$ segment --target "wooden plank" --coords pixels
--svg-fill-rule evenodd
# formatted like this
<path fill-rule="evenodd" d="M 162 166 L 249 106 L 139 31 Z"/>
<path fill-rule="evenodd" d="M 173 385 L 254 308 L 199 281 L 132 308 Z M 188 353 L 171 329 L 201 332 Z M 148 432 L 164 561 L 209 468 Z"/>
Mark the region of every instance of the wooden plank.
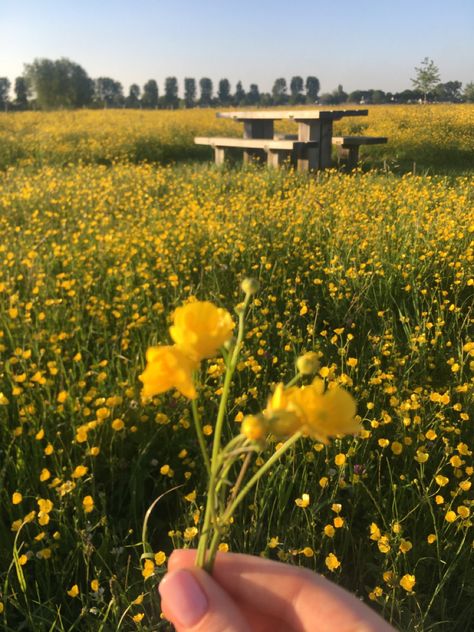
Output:
<path fill-rule="evenodd" d="M 332 138 L 332 143 L 335 145 L 345 145 L 350 146 L 355 145 L 359 146 L 360 145 L 383 144 L 388 142 L 388 137 L 380 137 L 358 136 L 336 136 Z"/>
<path fill-rule="evenodd" d="M 334 118 L 338 119 L 347 116 L 368 116 L 368 109 L 334 110 L 324 110 L 316 109 L 314 110 L 261 110 L 249 111 L 219 112 L 216 114 L 217 118 L 231 119 L 240 121 L 263 120 L 274 120 L 293 119 L 297 121 L 302 120 L 312 120 L 322 118 Z"/>
<path fill-rule="evenodd" d="M 214 147 L 215 160 L 215 164 L 218 165 L 223 165 L 225 160 L 225 149 L 221 147 Z"/>
<path fill-rule="evenodd" d="M 255 149 L 261 149 L 288 150 L 292 150 L 297 141 L 291 140 L 265 139 L 251 138 L 246 139 L 240 138 L 216 137 L 196 137 L 194 140 L 195 144 L 208 145 L 212 147 L 229 147 Z"/>

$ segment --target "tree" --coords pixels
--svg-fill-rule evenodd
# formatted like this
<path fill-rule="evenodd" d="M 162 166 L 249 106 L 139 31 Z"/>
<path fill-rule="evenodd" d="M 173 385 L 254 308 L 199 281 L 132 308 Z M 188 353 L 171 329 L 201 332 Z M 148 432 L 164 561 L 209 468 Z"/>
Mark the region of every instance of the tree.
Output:
<path fill-rule="evenodd" d="M 241 81 L 237 81 L 236 88 L 233 99 L 235 105 L 240 105 L 244 103 L 246 96 L 246 94 L 243 88 L 242 83 Z"/>
<path fill-rule="evenodd" d="M 275 105 L 281 105 L 287 103 L 288 99 L 287 90 L 287 84 L 285 78 L 279 78 L 275 80 L 272 90 L 272 94 L 274 101 Z"/>
<path fill-rule="evenodd" d="M 317 102 L 318 98 L 318 94 L 320 89 L 320 83 L 317 77 L 313 76 L 307 76 L 305 84 L 306 94 L 306 98 L 308 103 L 313 103 Z"/>
<path fill-rule="evenodd" d="M 433 93 L 437 100 L 441 101 L 458 102 L 461 100 L 461 94 L 462 82 L 458 81 L 449 81 L 445 83 L 440 83 L 434 88 Z"/>
<path fill-rule="evenodd" d="M 178 83 L 176 77 L 167 77 L 165 80 L 165 92 L 163 100 L 165 107 L 171 109 L 175 109 L 179 106 L 178 91 Z"/>
<path fill-rule="evenodd" d="M 118 82 L 108 77 L 100 77 L 95 80 L 95 100 L 97 104 L 104 108 L 113 107 L 120 107 L 123 103 L 123 88 L 120 82 Z"/>
<path fill-rule="evenodd" d="M 465 100 L 468 102 L 474 102 L 474 82 L 471 82 L 467 83 L 464 89 L 463 95 Z"/>
<path fill-rule="evenodd" d="M 0 109 L 4 109 L 5 111 L 8 109 L 9 97 L 9 93 L 11 84 L 8 78 L 4 77 L 0 77 Z"/>
<path fill-rule="evenodd" d="M 195 103 L 196 95 L 196 82 L 194 78 L 184 78 L 184 93 L 185 107 L 190 108 L 194 107 Z"/>
<path fill-rule="evenodd" d="M 293 76 L 290 81 L 291 103 L 296 104 L 304 102 L 304 98 L 303 93 L 304 84 L 303 80 L 301 76 Z"/>
<path fill-rule="evenodd" d="M 129 94 L 126 100 L 126 107 L 131 108 L 136 108 L 140 107 L 140 87 L 136 84 L 132 84 L 129 89 Z"/>
<path fill-rule="evenodd" d="M 211 79 L 205 77 L 200 79 L 199 83 L 200 89 L 200 98 L 199 102 L 201 106 L 205 107 L 209 107 L 211 105 L 213 89 L 213 84 Z"/>
<path fill-rule="evenodd" d="M 221 105 L 228 105 L 231 99 L 230 92 L 230 82 L 226 79 L 220 79 L 218 87 L 218 99 Z"/>
<path fill-rule="evenodd" d="M 423 101 L 425 104 L 427 100 L 427 96 L 440 81 L 440 76 L 438 67 L 434 63 L 434 62 L 427 57 L 425 57 L 419 67 L 415 67 L 416 75 L 415 79 L 411 79 L 415 89 L 420 91 L 423 96 Z"/>
<path fill-rule="evenodd" d="M 157 82 L 153 79 L 151 79 L 143 86 L 142 106 L 149 109 L 152 108 L 157 108 L 158 104 L 158 99 L 159 95 Z"/>
<path fill-rule="evenodd" d="M 16 97 L 15 100 L 15 107 L 21 110 L 25 110 L 28 108 L 28 104 L 29 90 L 27 82 L 25 78 L 20 76 L 15 79 L 15 85 L 14 89 Z"/>
<path fill-rule="evenodd" d="M 258 104 L 260 100 L 260 94 L 259 89 L 257 84 L 250 84 L 249 91 L 246 96 L 245 100 L 246 104 L 253 106 Z"/>
<path fill-rule="evenodd" d="M 66 58 L 53 61 L 48 59 L 35 59 L 33 63 L 25 66 L 25 76 L 36 95 L 36 100 L 40 108 L 45 109 L 64 108 L 77 108 L 91 104 L 93 96 L 93 82 L 82 67 Z"/>

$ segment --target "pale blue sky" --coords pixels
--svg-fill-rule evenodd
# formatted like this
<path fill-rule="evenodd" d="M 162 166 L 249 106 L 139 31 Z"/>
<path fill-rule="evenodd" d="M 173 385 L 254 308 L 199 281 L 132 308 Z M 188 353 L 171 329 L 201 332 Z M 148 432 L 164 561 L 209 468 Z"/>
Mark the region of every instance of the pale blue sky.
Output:
<path fill-rule="evenodd" d="M 23 65 L 39 57 L 54 59 L 66 57 L 82 65 L 91 77 L 108 76 L 120 81 L 127 93 L 130 84 L 135 82 L 142 86 L 150 77 L 157 80 L 161 94 L 166 76 L 177 76 L 181 90 L 184 77 L 210 77 L 216 86 L 220 78 L 229 78 L 233 88 L 239 79 L 247 90 L 249 83 L 257 83 L 261 91 L 270 91 L 276 77 L 316 75 L 320 79 L 322 92 L 331 91 L 340 83 L 346 91 L 371 88 L 394 91 L 410 88 L 415 66 L 427 55 L 439 66 L 442 80 L 474 81 L 474 0 L 294 0 L 120 0 L 0 0 L 0 76 L 6 76 L 12 81 L 23 72 Z"/>

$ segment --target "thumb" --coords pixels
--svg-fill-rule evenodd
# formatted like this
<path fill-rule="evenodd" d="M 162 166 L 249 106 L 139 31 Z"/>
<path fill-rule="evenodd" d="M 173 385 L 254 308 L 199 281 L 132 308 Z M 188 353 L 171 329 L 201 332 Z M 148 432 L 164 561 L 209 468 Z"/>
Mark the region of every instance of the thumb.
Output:
<path fill-rule="evenodd" d="M 162 599 L 161 605 L 164 615 L 175 625 L 177 632 L 249 632 L 250 628 L 236 604 L 231 598 L 212 578 L 208 573 L 198 568 L 179 569 L 168 572 L 159 585 L 159 591 Z"/>

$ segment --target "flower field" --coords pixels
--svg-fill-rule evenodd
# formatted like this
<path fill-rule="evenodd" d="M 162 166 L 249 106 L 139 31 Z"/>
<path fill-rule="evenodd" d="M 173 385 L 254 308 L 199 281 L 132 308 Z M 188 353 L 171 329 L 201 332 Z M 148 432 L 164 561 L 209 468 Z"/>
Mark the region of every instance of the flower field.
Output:
<path fill-rule="evenodd" d="M 260 288 L 249 309 L 242 353 L 230 395 L 224 435 L 233 436 L 246 415 L 262 410 L 275 383 L 293 379 L 297 357 L 312 350 L 318 354 L 322 381 L 340 385 L 354 396 L 362 430 L 358 436 L 339 438 L 326 445 L 308 437 L 300 440 L 260 482 L 228 527 L 221 550 L 243 551 L 313 568 L 360 595 L 402 631 L 466 631 L 474 625 L 473 367 L 474 110 L 473 106 L 401 107 L 371 108 L 364 133 L 390 136 L 390 144 L 367 150 L 367 165 L 385 168 L 347 174 L 332 170 L 315 176 L 253 167 L 220 169 L 201 161 L 209 155 L 191 144 L 194 134 L 241 131 L 234 123 L 216 120 L 212 111 L 30 113 L 0 116 L 0 409 L 0 628 L 7 631 L 168 630 L 161 617 L 156 587 L 173 547 L 195 546 L 203 512 L 206 477 L 187 399 L 174 389 L 143 401 L 140 380 L 148 346 L 170 344 L 169 328 L 174 310 L 192 296 L 232 310 L 242 299 L 240 284 L 244 277 L 258 278 Z M 199 408 L 206 442 L 211 440 L 224 367 L 221 357 L 201 362 Z"/>

